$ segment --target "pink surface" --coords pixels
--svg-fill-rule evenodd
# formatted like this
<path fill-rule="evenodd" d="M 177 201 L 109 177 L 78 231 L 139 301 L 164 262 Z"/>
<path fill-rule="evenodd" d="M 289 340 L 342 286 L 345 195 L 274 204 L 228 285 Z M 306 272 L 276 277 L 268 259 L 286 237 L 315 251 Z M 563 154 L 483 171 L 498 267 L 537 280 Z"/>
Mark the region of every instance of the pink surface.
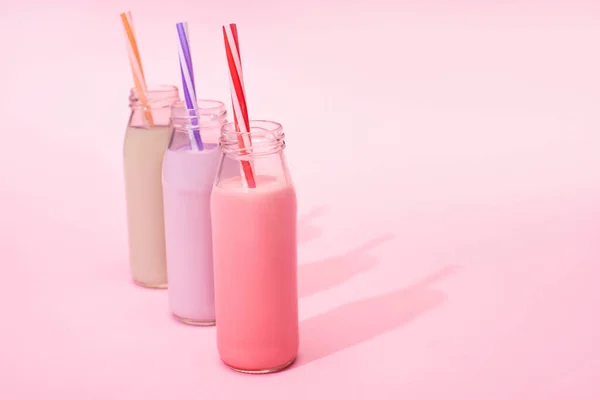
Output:
<path fill-rule="evenodd" d="M 229 399 L 237 397 L 271 399 L 341 398 L 396 399 L 600 399 L 600 356 L 598 312 L 600 272 L 600 134 L 600 4 L 591 1 L 513 2 L 509 5 L 483 5 L 474 1 L 367 1 L 251 2 L 118 2 L 37 2 L 4 3 L 0 17 L 2 152 L 0 156 L 0 250 L 4 283 L 0 296 L 0 399 Z M 121 154 L 131 79 L 118 13 L 131 7 L 148 80 L 179 83 L 175 22 L 188 17 L 199 97 L 228 99 L 228 80 L 220 23 L 238 23 L 250 117 L 282 121 L 288 136 L 288 159 L 298 194 L 300 213 L 299 277 L 301 333 L 300 357 L 294 368 L 277 375 L 254 377 L 233 373 L 218 361 L 214 329 L 189 328 L 170 319 L 166 292 L 144 290 L 129 283 Z"/>

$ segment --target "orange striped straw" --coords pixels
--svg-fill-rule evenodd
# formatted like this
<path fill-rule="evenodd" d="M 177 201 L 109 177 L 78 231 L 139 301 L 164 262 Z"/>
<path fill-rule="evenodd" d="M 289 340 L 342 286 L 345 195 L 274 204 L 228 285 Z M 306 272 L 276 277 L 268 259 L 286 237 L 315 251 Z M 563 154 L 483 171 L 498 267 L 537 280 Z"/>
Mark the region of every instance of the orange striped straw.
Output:
<path fill-rule="evenodd" d="M 153 127 L 154 125 L 152 114 L 148 103 L 147 94 L 147 87 L 144 74 L 142 67 L 140 55 L 133 28 L 132 16 L 130 10 L 126 13 L 121 13 L 120 15 L 128 41 L 128 53 L 133 75 L 135 88 L 139 99 L 142 104 L 144 111 L 144 115 L 146 122 L 149 127 Z"/>

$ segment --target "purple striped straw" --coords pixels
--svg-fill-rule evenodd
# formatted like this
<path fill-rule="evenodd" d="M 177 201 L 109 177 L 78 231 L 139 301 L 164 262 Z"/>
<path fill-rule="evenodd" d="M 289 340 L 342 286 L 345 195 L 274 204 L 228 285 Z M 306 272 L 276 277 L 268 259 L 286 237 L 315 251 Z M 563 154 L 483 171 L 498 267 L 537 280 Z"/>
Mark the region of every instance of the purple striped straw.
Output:
<path fill-rule="evenodd" d="M 191 118 L 191 122 L 194 128 L 189 130 L 190 139 L 191 145 L 193 150 L 203 150 L 203 145 L 198 126 L 198 118 L 195 113 L 198 107 L 197 100 L 191 55 L 189 43 L 189 36 L 187 26 L 187 22 L 181 22 L 176 24 L 179 40 L 179 55 L 180 67 L 183 85 L 186 108 L 190 111 Z"/>

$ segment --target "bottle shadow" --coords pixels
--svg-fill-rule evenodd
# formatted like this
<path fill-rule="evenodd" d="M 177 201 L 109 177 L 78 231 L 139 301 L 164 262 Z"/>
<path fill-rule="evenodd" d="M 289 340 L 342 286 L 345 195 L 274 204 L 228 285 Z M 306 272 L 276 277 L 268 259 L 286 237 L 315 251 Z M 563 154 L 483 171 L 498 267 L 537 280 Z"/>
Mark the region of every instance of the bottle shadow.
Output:
<path fill-rule="evenodd" d="M 448 266 L 407 287 L 379 296 L 365 299 L 343 305 L 330 311 L 301 322 L 300 327 L 300 336 L 301 348 L 294 367 L 298 367 L 341 351 L 376 337 L 407 324 L 426 312 L 438 307 L 445 301 L 446 295 L 427 286 L 455 272 L 460 267 Z"/>
<path fill-rule="evenodd" d="M 319 237 L 322 233 L 322 229 L 314 225 L 314 220 L 321 216 L 326 212 L 327 208 L 326 206 L 320 206 L 314 208 L 306 214 L 303 215 L 298 218 L 298 229 L 297 233 L 298 237 L 297 239 L 298 243 L 304 243 L 309 242 Z"/>
<path fill-rule="evenodd" d="M 369 254 L 369 250 L 373 249 L 390 240 L 394 237 L 392 234 L 384 234 L 357 247 L 344 254 L 330 258 L 300 265 L 298 271 L 298 293 L 299 297 L 305 297 L 327 289 L 337 285 L 349 279 L 355 275 L 375 267 L 379 262 L 378 258 Z"/>

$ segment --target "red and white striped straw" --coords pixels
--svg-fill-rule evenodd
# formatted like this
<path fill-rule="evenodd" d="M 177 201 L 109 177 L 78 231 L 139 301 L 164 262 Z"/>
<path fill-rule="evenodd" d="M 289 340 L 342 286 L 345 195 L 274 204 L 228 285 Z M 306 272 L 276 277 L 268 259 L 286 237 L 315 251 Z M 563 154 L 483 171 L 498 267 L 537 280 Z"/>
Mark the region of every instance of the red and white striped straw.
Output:
<path fill-rule="evenodd" d="M 250 127 L 244 87 L 238 36 L 237 32 L 237 28 L 235 24 L 223 25 L 223 32 L 225 43 L 226 53 L 230 74 L 230 87 L 233 111 L 236 131 L 242 133 L 238 135 L 238 144 L 243 155 L 250 154 L 246 149 L 252 145 L 250 135 Z M 253 172 L 252 164 L 249 161 L 241 160 L 243 180 L 248 188 L 255 188 L 256 184 Z"/>

